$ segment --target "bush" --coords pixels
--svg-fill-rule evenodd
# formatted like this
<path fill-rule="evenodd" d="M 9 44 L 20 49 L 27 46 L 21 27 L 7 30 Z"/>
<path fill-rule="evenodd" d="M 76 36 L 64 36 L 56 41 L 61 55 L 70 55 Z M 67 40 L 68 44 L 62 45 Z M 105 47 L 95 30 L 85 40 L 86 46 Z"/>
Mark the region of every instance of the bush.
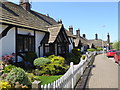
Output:
<path fill-rule="evenodd" d="M 24 70 L 21 68 L 16 68 L 18 67 L 14 68 L 13 68 L 8 75 L 7 74 L 6 80 L 12 83 L 12 84 L 16 84 L 14 83 L 19 82 L 21 84 L 27 85 L 31 85 L 30 80 L 29 80 L 27 75 L 26 75 Z"/>
<path fill-rule="evenodd" d="M 68 66 L 64 65 L 54 62 L 52 63 L 51 63 L 44 67 L 40 70 L 40 74 L 44 75 L 43 74 L 57 75 L 61 75 L 65 73 L 68 68 Z"/>
<path fill-rule="evenodd" d="M 42 67 L 43 66 L 50 63 L 50 59 L 42 57 L 35 59 L 34 62 L 34 66 Z"/>
<path fill-rule="evenodd" d="M 82 55 L 82 60 L 85 60 L 85 55 Z"/>
<path fill-rule="evenodd" d="M 9 73 L 4 73 L 0 76 L 0 80 L 5 80 L 8 74 Z"/>
<path fill-rule="evenodd" d="M 36 80 L 40 81 L 40 79 L 36 78 L 36 76 L 32 73 L 25 73 L 27 74 L 29 79 L 31 83 L 35 81 Z"/>
<path fill-rule="evenodd" d="M 72 53 L 67 53 L 66 61 L 69 63 L 72 62 L 75 64 L 78 64 L 80 61 L 80 56 L 77 56 Z"/>
<path fill-rule="evenodd" d="M 27 61 L 33 64 L 33 61 L 37 58 L 37 54 L 34 52 L 26 52 L 25 55 L 25 61 Z"/>
<path fill-rule="evenodd" d="M 16 67 L 13 65 L 7 65 L 9 66 L 5 66 L 4 69 L 4 73 L 8 73 L 14 68 Z"/>
<path fill-rule="evenodd" d="M 56 75 L 60 75 L 65 73 L 68 68 L 68 66 L 64 64 L 65 60 L 63 57 L 59 56 L 52 55 L 48 57 L 50 59 L 51 63 L 49 64 L 47 64 L 43 67 L 42 68 L 40 71 L 41 76 L 42 75 L 45 74 Z"/>
<path fill-rule="evenodd" d="M 0 81 L 0 90 L 7 90 L 11 88 L 12 88 L 11 84 L 7 81 Z"/>
<path fill-rule="evenodd" d="M 58 64 L 64 64 L 65 59 L 63 57 L 59 56 L 52 55 L 52 56 L 47 57 L 51 59 L 49 60 L 52 62 Z M 50 57 L 51 57 L 52 58 L 50 58 Z"/>
<path fill-rule="evenodd" d="M 74 55 L 79 56 L 81 55 L 81 50 L 76 48 L 74 48 L 73 50 L 72 48 L 72 53 L 74 53 Z"/>
<path fill-rule="evenodd" d="M 87 49 L 87 51 L 92 52 L 96 50 L 92 48 L 91 49 Z"/>
<path fill-rule="evenodd" d="M 104 49 L 102 48 L 97 48 L 97 51 L 102 51 Z"/>

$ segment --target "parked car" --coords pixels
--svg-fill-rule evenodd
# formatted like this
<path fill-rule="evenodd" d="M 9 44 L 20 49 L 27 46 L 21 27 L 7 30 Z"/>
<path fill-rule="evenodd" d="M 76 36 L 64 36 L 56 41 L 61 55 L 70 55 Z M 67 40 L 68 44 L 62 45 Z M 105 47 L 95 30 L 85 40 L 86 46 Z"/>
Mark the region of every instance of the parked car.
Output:
<path fill-rule="evenodd" d="M 120 60 L 120 51 L 116 51 L 115 55 L 114 56 L 115 61 L 117 64 Z"/>
<path fill-rule="evenodd" d="M 107 57 L 114 56 L 116 54 L 116 50 L 110 50 L 106 53 Z"/>

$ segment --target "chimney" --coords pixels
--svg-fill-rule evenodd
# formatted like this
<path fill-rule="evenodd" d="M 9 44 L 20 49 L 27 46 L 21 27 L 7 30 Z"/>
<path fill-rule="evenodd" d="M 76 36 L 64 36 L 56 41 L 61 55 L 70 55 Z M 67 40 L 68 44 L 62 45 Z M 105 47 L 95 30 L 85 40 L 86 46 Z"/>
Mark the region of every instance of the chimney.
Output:
<path fill-rule="evenodd" d="M 29 0 L 20 0 L 20 6 L 24 8 L 25 10 L 30 11 L 31 9 L 31 3 L 30 5 Z"/>
<path fill-rule="evenodd" d="M 110 36 L 108 32 L 107 39 L 108 43 L 110 43 Z"/>
<path fill-rule="evenodd" d="M 95 36 L 95 40 L 98 40 L 98 34 L 96 32 Z"/>
<path fill-rule="evenodd" d="M 87 35 L 83 34 L 83 37 L 86 38 L 86 36 Z"/>
<path fill-rule="evenodd" d="M 71 26 L 69 26 L 69 30 L 73 35 L 73 27 Z"/>
<path fill-rule="evenodd" d="M 62 19 L 58 20 L 58 24 L 62 24 L 62 20 L 60 20 Z"/>
<path fill-rule="evenodd" d="M 79 27 L 77 31 L 76 29 L 76 34 L 79 38 L 80 36 L 80 30 Z"/>

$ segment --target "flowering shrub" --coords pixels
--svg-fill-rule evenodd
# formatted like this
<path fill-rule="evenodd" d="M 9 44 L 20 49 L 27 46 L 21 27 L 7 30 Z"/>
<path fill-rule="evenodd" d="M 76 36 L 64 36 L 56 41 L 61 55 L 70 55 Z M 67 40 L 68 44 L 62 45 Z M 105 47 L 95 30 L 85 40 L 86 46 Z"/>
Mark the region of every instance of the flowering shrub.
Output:
<path fill-rule="evenodd" d="M 5 90 L 11 88 L 12 88 L 11 84 L 7 81 L 0 81 L 0 90 Z"/>
<path fill-rule="evenodd" d="M 2 61 L 6 64 L 12 64 L 15 58 L 15 54 L 13 53 L 10 55 L 2 56 Z"/>

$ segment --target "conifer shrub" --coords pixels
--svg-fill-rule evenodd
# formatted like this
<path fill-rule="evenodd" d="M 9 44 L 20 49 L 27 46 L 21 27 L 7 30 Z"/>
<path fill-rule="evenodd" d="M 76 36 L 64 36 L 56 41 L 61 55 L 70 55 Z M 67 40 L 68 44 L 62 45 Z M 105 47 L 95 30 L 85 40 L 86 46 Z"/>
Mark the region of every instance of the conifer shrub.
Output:
<path fill-rule="evenodd" d="M 51 62 L 50 59 L 42 57 L 35 59 L 34 62 L 34 66 L 41 67 L 45 65 L 50 63 Z"/>
<path fill-rule="evenodd" d="M 14 83 L 18 82 L 21 84 L 26 85 L 31 85 L 30 80 L 29 81 L 28 77 L 25 72 L 22 68 L 16 68 L 18 67 L 14 68 L 10 71 L 10 74 L 9 72 L 6 78 L 6 81 L 8 81 L 12 83 L 12 84 L 16 84 Z"/>

